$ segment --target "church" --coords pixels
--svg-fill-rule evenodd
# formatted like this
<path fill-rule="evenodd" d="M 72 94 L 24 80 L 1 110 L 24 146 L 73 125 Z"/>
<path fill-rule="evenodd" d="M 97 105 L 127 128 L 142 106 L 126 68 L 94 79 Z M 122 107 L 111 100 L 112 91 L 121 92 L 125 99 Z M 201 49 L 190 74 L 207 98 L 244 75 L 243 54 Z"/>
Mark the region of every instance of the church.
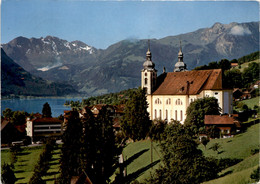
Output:
<path fill-rule="evenodd" d="M 222 82 L 222 73 L 221 69 L 205 70 L 198 70 L 188 71 L 186 65 L 183 60 L 183 54 L 181 44 L 180 45 L 180 49 L 178 53 L 178 60 L 173 71 L 166 73 L 165 68 L 161 75 L 157 76 L 157 70 L 155 69 L 155 65 L 152 60 L 152 54 L 150 50 L 149 45 L 146 55 L 146 60 L 143 64 L 143 68 L 141 71 L 141 87 L 146 90 L 146 94 L 148 105 L 148 111 L 150 115 L 151 120 L 157 119 L 166 120 L 168 123 L 172 120 L 176 120 L 184 123 L 186 116 L 187 116 L 186 111 L 190 103 L 191 103 L 197 99 L 207 97 L 215 97 L 218 101 L 222 114 L 232 114 L 232 98 L 232 89 L 223 89 Z"/>

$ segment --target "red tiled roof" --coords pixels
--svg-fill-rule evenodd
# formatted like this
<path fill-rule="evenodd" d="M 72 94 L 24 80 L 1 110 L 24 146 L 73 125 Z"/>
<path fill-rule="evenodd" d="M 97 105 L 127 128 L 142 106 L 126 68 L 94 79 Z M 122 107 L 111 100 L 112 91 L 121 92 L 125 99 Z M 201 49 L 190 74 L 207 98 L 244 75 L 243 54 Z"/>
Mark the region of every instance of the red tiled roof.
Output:
<path fill-rule="evenodd" d="M 33 122 L 37 123 L 41 122 L 42 123 L 61 123 L 62 121 L 57 118 L 37 118 L 39 119 L 34 119 Z"/>
<path fill-rule="evenodd" d="M 1 122 L 1 131 L 4 129 L 9 122 L 8 120 L 4 119 L 2 119 Z"/>
<path fill-rule="evenodd" d="M 221 69 L 216 69 L 212 70 L 198 70 L 182 72 L 175 72 L 167 73 L 165 78 L 158 88 L 153 94 L 154 95 L 185 95 L 190 94 L 188 95 L 193 95 L 197 94 L 201 92 L 201 90 L 213 90 L 222 89 L 222 78 Z"/>
<path fill-rule="evenodd" d="M 237 122 L 238 122 L 239 125 L 239 123 L 236 119 L 235 121 L 234 116 L 224 115 L 205 115 L 204 122 L 205 125 L 231 125 L 235 124 L 237 125 L 236 121 Z M 237 117 L 236 114 L 235 117 Z"/>

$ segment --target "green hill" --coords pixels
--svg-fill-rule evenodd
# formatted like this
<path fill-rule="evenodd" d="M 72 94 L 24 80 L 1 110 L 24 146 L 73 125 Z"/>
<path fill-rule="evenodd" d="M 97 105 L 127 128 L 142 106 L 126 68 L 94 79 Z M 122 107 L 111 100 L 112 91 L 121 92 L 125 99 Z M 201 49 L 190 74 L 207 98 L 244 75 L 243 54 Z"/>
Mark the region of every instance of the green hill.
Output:
<path fill-rule="evenodd" d="M 249 63 L 255 62 L 259 64 L 260 64 L 260 59 L 257 59 L 255 60 L 241 64 L 240 67 L 238 66 L 235 67 L 235 69 L 239 69 L 242 73 L 244 69 L 248 67 Z"/>
<path fill-rule="evenodd" d="M 253 156 L 251 154 L 251 150 L 259 148 L 259 123 L 250 127 L 243 133 L 237 135 L 232 138 L 220 139 L 215 139 L 210 141 L 205 149 L 203 145 L 199 145 L 199 148 L 203 151 L 205 156 L 210 157 L 219 158 L 244 159 L 243 161 L 233 166 L 228 168 L 220 173 L 220 175 L 226 174 L 225 176 L 221 177 L 217 180 L 213 180 L 207 183 L 237 183 L 235 179 L 238 178 L 242 181 L 250 181 L 250 176 L 254 169 L 256 169 L 257 165 L 259 161 L 258 154 Z M 127 174 L 130 175 L 129 180 L 132 181 L 137 180 L 140 182 L 144 182 L 145 178 L 149 177 L 152 172 L 159 167 L 161 155 L 159 151 L 159 144 L 153 143 L 153 161 L 151 165 L 151 144 L 150 140 L 145 140 L 143 141 L 130 143 L 124 148 L 123 152 L 124 158 L 127 163 Z M 211 149 L 209 149 L 214 143 L 218 143 L 221 145 L 220 154 L 218 154 Z M 249 183 L 247 182 L 241 182 L 244 183 Z"/>

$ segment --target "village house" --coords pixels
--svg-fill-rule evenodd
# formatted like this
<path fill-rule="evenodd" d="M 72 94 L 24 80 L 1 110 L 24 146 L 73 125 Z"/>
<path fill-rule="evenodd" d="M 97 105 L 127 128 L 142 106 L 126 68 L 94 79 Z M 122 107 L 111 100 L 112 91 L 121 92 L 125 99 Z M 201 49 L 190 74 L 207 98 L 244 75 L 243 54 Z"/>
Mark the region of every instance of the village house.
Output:
<path fill-rule="evenodd" d="M 143 68 L 141 72 L 141 87 L 145 89 L 147 98 L 148 106 L 148 111 L 150 115 L 150 120 L 158 119 L 162 119 L 167 121 L 176 120 L 184 123 L 186 116 L 186 111 L 190 103 L 194 101 L 199 98 L 208 97 L 215 97 L 218 101 L 221 109 L 221 113 L 233 114 L 232 99 L 232 89 L 224 89 L 222 85 L 222 73 L 221 69 L 205 70 L 200 70 L 188 71 L 186 65 L 183 61 L 183 55 L 181 45 L 178 55 L 178 61 L 175 65 L 174 72 L 170 72 L 166 73 L 164 69 L 163 73 L 157 77 L 157 70 L 155 69 L 155 65 L 152 61 L 152 54 L 149 48 L 146 54 L 146 60 L 143 65 Z"/>
<path fill-rule="evenodd" d="M 232 115 L 205 115 L 204 122 L 207 131 L 210 127 L 215 126 L 220 130 L 221 138 L 224 138 L 233 137 L 233 135 L 241 130 L 241 124 L 239 120 L 238 119 L 238 115 L 236 114 Z"/>
<path fill-rule="evenodd" d="M 27 136 L 31 137 L 32 142 L 36 142 L 42 140 L 43 140 L 49 137 L 60 138 L 63 132 L 63 122 L 57 118 L 45 117 L 47 118 L 27 118 L 27 126 L 26 128 Z"/>

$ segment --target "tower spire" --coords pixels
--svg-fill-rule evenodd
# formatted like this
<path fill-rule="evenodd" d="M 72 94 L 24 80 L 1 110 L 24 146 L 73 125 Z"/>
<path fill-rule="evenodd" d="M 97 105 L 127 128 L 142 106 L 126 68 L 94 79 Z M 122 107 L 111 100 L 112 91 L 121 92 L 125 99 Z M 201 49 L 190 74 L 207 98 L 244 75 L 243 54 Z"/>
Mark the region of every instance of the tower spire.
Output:
<path fill-rule="evenodd" d="M 185 71 L 187 71 L 186 65 L 183 61 L 183 55 L 181 41 L 180 42 L 180 48 L 178 54 L 178 61 L 175 65 L 174 72 Z"/>

